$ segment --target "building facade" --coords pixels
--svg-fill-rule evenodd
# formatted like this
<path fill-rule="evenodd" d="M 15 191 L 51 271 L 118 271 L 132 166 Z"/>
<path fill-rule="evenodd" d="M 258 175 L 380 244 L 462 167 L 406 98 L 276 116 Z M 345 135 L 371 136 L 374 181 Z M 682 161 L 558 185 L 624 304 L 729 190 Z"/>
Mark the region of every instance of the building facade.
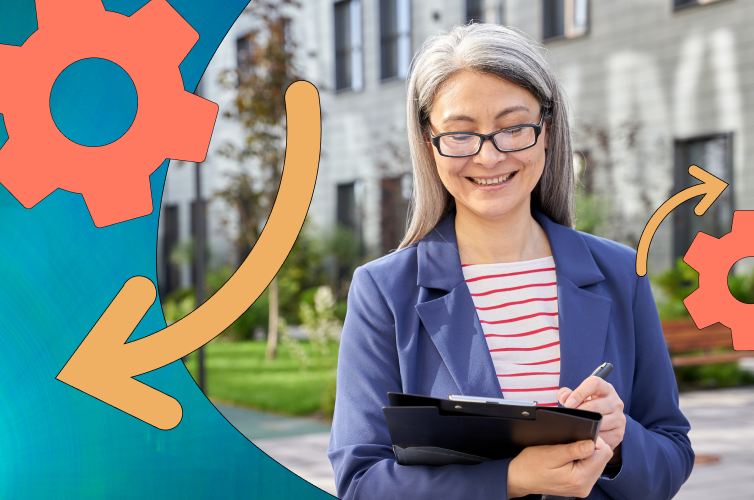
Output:
<path fill-rule="evenodd" d="M 406 81 L 411 58 L 427 37 L 469 21 L 501 23 L 521 31 L 540 44 L 563 85 L 570 105 L 571 126 L 577 153 L 573 163 L 580 177 L 580 206 L 599 212 L 594 232 L 635 246 L 651 213 L 674 193 L 696 182 L 686 171 L 694 163 L 732 184 L 703 218 L 690 215 L 698 199 L 682 204 L 660 227 L 653 240 L 649 258 L 649 272 L 661 271 L 683 254 L 699 229 L 719 237 L 730 230 L 733 209 L 749 209 L 754 199 L 754 171 L 744 165 L 752 147 L 754 51 L 749 49 L 754 19 L 754 2 L 737 0 L 307 0 L 296 11 L 291 33 L 297 44 L 297 63 L 301 74 L 319 89 L 322 108 L 322 158 L 309 216 L 323 228 L 339 222 L 359 235 L 369 256 L 379 256 L 397 247 L 404 231 L 411 181 L 406 132 Z M 224 184 L 223 173 L 236 167 L 217 153 L 223 141 L 238 140 L 241 131 L 220 119 L 203 169 L 212 265 L 233 259 L 233 214 L 211 195 Z M 162 210 L 160 280 L 171 271 L 165 260 L 169 247 L 191 235 L 191 204 L 194 199 L 194 165 L 170 166 Z M 218 74 L 237 63 L 238 39 L 244 36 L 243 18 L 230 31 L 204 76 L 201 94 L 225 107 L 233 96 L 218 84 Z M 173 272 L 182 285 L 191 282 L 190 268 Z"/>

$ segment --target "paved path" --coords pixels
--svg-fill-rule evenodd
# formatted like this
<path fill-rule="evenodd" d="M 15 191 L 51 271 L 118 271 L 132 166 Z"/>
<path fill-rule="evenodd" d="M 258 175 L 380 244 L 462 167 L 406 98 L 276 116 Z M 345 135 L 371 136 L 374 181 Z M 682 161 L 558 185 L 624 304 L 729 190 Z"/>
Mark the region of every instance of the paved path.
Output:
<path fill-rule="evenodd" d="M 692 429 L 689 435 L 694 449 L 697 455 L 710 455 L 719 457 L 719 462 L 703 465 L 697 464 L 691 476 L 674 499 L 681 500 L 737 500 L 754 498 L 754 388 L 697 392 L 681 394 L 681 408 L 691 423 Z"/>
<path fill-rule="evenodd" d="M 677 500 L 729 500 L 754 499 L 754 388 L 746 388 L 686 393 L 681 395 L 681 408 L 692 424 L 690 436 L 696 454 L 719 458 L 718 462 L 695 466 L 690 478 L 675 498 Z M 217 404 L 218 408 L 230 422 L 267 454 L 300 476 L 324 490 L 334 495 L 335 488 L 332 470 L 326 455 L 329 438 L 329 427 L 313 420 L 278 417 Z"/>

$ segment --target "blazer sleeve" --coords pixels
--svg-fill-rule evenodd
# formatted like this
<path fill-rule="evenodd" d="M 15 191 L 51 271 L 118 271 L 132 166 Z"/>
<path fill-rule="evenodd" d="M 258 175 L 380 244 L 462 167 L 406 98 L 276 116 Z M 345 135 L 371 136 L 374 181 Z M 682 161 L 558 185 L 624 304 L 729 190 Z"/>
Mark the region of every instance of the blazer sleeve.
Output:
<path fill-rule="evenodd" d="M 695 457 L 688 436 L 690 425 L 680 410 L 677 385 L 665 342 L 660 322 L 647 277 L 638 278 L 633 308 L 636 347 L 634 381 L 631 393 L 630 406 L 626 403 L 626 428 L 621 447 L 622 468 L 614 479 L 600 479 L 597 484 L 613 498 L 627 500 L 640 498 L 644 500 L 668 500 L 674 496 L 691 474 Z"/>
<path fill-rule="evenodd" d="M 479 465 L 417 466 L 401 466 L 396 462 L 382 408 L 389 405 L 387 395 L 389 391 L 402 392 L 401 373 L 396 342 L 396 329 L 394 316 L 368 270 L 362 267 L 356 270 L 349 290 L 347 314 L 344 324 L 339 353 L 336 400 L 328 455 L 334 470 L 338 497 L 344 499 L 378 499 L 407 497 L 413 500 L 447 498 L 487 498 L 506 499 L 507 473 L 510 460 L 489 461 Z"/>

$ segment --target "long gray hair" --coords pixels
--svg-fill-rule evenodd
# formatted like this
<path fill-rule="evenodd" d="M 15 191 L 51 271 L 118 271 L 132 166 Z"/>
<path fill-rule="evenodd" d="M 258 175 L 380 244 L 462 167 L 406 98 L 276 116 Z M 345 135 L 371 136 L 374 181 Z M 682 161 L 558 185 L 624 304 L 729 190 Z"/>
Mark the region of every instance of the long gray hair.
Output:
<path fill-rule="evenodd" d="M 413 167 L 414 184 L 408 229 L 399 249 L 421 240 L 446 215 L 455 207 L 455 201 L 442 183 L 433 157 L 428 150 L 425 132 L 436 93 L 440 85 L 460 70 L 496 75 L 531 92 L 544 109 L 549 135 L 544 171 L 532 194 L 532 204 L 555 222 L 572 227 L 574 220 L 574 187 L 575 181 L 571 140 L 564 94 L 554 74 L 534 42 L 514 30 L 495 24 L 471 24 L 456 26 L 448 32 L 428 38 L 413 59 L 408 83 L 407 124 L 410 150 Z"/>

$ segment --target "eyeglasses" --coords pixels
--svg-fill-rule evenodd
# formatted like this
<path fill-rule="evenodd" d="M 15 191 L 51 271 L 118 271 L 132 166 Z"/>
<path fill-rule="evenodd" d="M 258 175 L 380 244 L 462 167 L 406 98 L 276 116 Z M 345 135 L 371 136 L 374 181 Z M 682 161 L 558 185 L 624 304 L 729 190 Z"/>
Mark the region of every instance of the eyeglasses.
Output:
<path fill-rule="evenodd" d="M 441 156 L 458 158 L 463 157 L 473 156 L 479 153 L 485 140 L 491 140 L 496 149 L 501 152 L 513 152 L 527 149 L 535 145 L 540 134 L 546 113 L 541 109 L 541 118 L 539 124 L 524 124 L 502 129 L 487 135 L 468 132 L 448 132 L 434 136 L 428 126 L 428 131 L 430 135 L 432 144 L 436 147 Z"/>

